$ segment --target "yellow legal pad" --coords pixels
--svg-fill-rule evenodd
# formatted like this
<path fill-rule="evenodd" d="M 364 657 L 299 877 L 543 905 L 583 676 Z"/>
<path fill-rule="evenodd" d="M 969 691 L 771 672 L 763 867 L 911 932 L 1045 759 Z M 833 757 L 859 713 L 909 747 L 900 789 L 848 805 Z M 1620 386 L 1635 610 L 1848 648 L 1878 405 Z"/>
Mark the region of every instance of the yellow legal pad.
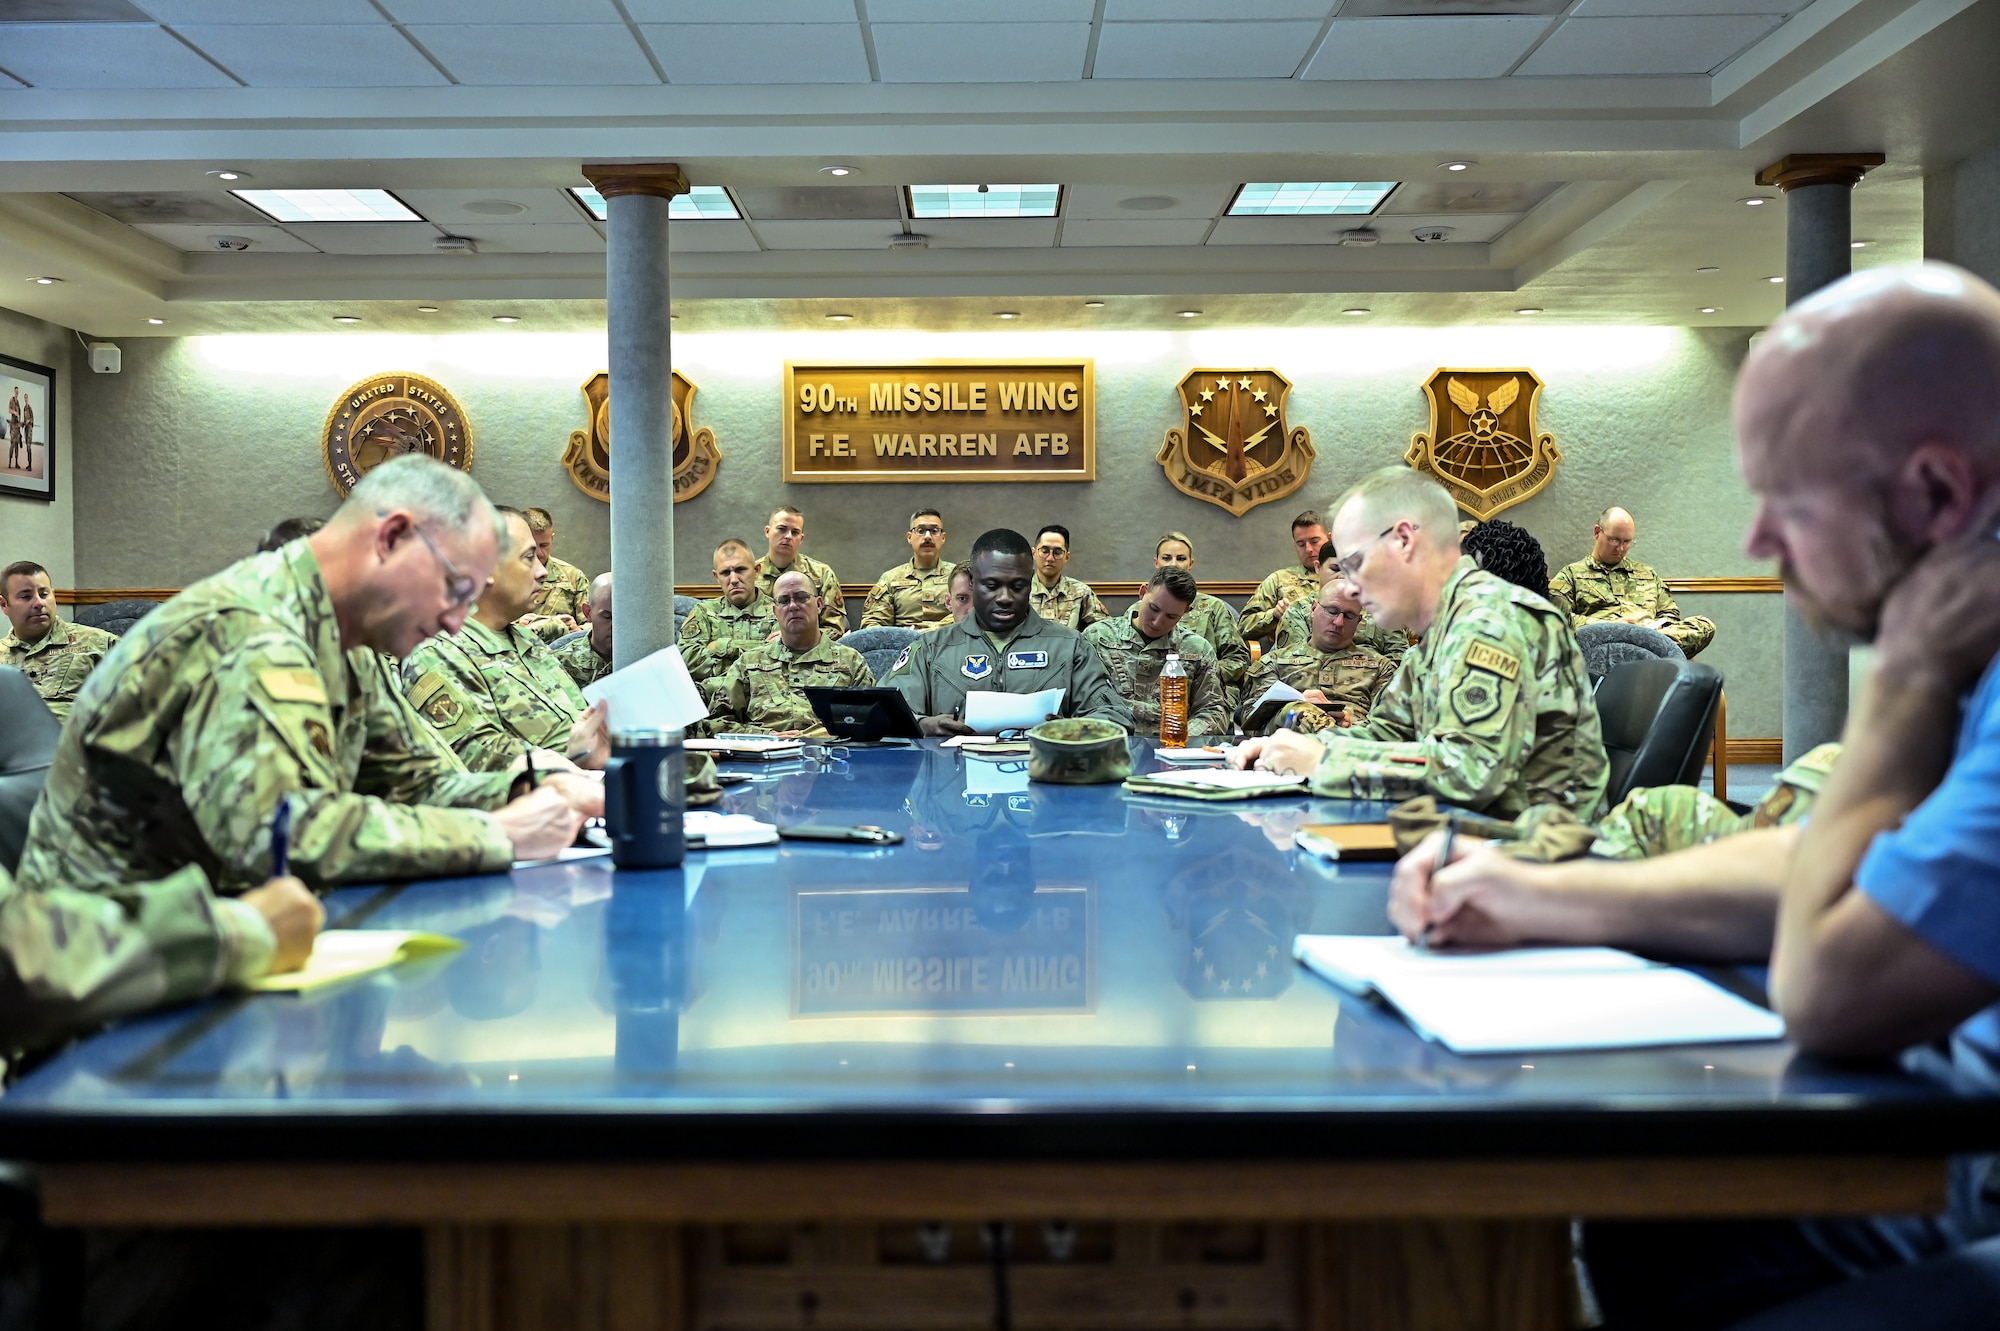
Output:
<path fill-rule="evenodd" d="M 464 946 L 459 940 L 434 933 L 386 930 L 328 930 L 318 936 L 307 964 L 298 971 L 269 975 L 251 983 L 251 989 L 269 992 L 305 992 L 393 966 L 399 963 L 458 951 Z"/>

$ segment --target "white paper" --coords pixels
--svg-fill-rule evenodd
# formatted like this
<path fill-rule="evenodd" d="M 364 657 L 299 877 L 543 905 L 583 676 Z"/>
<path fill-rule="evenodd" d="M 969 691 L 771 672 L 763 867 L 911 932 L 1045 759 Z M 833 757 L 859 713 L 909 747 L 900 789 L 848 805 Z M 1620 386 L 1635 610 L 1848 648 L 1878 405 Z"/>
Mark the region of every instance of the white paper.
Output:
<path fill-rule="evenodd" d="M 1198 747 L 1155 747 L 1154 756 L 1169 763 L 1193 765 L 1222 764 L 1227 762 L 1228 754 L 1220 750 Z"/>
<path fill-rule="evenodd" d="M 1064 688 L 1054 688 L 1031 694 L 1017 694 L 987 691 L 970 692 L 966 696 L 964 722 L 981 734 L 991 735 L 1007 729 L 1023 729 L 1038 725 L 1050 715 L 1059 713 L 1065 693 Z"/>
<path fill-rule="evenodd" d="M 1143 778 L 1147 783 L 1203 789 L 1303 789 L 1307 778 L 1249 770 L 1219 769 L 1212 770 L 1198 769 L 1148 774 Z"/>
<path fill-rule="evenodd" d="M 1258 700 L 1256 706 L 1260 707 L 1267 703 L 1276 702 L 1280 703 L 1301 700 L 1305 695 L 1282 681 L 1275 681 L 1272 685 Z"/>
<path fill-rule="evenodd" d="M 609 846 L 570 847 L 562 849 L 556 857 L 537 860 L 516 860 L 513 864 L 513 868 L 518 869 L 585 859 L 607 856 L 610 852 Z"/>
<path fill-rule="evenodd" d="M 756 819 L 748 815 L 720 813 L 708 810 L 689 810 L 684 816 L 684 834 L 704 837 L 708 849 L 773 844 L 779 840 L 776 826 Z"/>
<path fill-rule="evenodd" d="M 644 729 L 682 729 L 706 717 L 709 710 L 675 646 L 654 653 L 585 687 L 583 693 L 589 703 L 607 702 L 607 726 L 613 732 Z"/>
<path fill-rule="evenodd" d="M 1665 966 L 1610 948 L 1540 948 L 1462 955 L 1418 951 L 1401 938 L 1300 935 L 1294 942 L 1294 956 L 1346 990 L 1378 992 L 1400 1011 L 1418 1033 L 1462 1054 L 1612 1048 L 1777 1039 L 1783 1036 L 1783 1019 L 1682 969 Z"/>

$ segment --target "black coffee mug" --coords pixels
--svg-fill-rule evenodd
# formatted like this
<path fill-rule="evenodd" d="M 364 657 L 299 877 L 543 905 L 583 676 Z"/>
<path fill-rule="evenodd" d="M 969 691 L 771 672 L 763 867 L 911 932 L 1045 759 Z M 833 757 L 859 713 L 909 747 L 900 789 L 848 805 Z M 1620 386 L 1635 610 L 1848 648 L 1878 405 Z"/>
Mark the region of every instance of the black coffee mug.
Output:
<path fill-rule="evenodd" d="M 685 755 L 681 730 L 620 731 L 612 736 L 612 756 L 605 766 L 605 812 L 613 865 L 619 868 L 652 869 L 677 867 L 684 861 Z"/>

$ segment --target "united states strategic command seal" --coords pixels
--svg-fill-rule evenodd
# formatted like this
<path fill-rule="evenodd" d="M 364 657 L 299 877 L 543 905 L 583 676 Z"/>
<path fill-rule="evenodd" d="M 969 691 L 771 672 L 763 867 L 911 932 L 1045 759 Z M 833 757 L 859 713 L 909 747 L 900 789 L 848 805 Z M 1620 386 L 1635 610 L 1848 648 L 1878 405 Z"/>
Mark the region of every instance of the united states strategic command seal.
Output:
<path fill-rule="evenodd" d="M 1185 494 L 1219 505 L 1239 517 L 1257 505 L 1279 499 L 1299 489 L 1309 474 L 1314 452 L 1306 427 L 1287 430 L 1283 407 L 1292 384 L 1272 369 L 1191 370 L 1178 386 L 1186 429 L 1170 429 L 1157 456 L 1171 483 Z"/>
<path fill-rule="evenodd" d="M 673 371 L 671 385 L 674 502 L 679 503 L 699 495 L 714 480 L 721 456 L 713 431 L 707 428 L 692 429 L 688 420 L 697 388 L 678 371 Z M 610 426 L 608 373 L 598 372 L 582 385 L 590 420 L 589 428 L 572 432 L 561 463 L 574 483 L 592 497 L 608 502 L 610 490 Z"/>
<path fill-rule="evenodd" d="M 1563 456 L 1552 435 L 1535 433 L 1535 410 L 1542 384 L 1534 372 L 1524 369 L 1440 369 L 1423 386 L 1431 405 L 1431 430 L 1415 435 L 1404 459 L 1411 468 L 1431 473 L 1447 488 L 1461 509 L 1481 521 L 1534 495 L 1551 481 Z"/>
<path fill-rule="evenodd" d="M 460 405 L 440 384 L 415 374 L 395 373 L 370 377 L 350 387 L 329 412 L 323 431 L 323 458 L 330 478 L 343 496 L 370 470 L 389 459 L 411 453 L 425 453 L 465 472 L 471 469 L 473 450 L 471 431 Z"/>

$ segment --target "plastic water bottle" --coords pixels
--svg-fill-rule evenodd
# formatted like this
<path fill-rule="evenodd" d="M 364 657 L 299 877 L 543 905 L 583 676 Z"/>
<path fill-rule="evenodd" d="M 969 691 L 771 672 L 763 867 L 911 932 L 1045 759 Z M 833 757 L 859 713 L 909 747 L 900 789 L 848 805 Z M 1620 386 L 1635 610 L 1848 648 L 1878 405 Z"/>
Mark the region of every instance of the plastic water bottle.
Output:
<path fill-rule="evenodd" d="M 1189 720 L 1188 705 L 1188 679 L 1177 652 L 1169 651 L 1159 682 L 1159 693 L 1161 713 L 1159 740 L 1162 745 L 1179 747 L 1187 745 Z"/>

